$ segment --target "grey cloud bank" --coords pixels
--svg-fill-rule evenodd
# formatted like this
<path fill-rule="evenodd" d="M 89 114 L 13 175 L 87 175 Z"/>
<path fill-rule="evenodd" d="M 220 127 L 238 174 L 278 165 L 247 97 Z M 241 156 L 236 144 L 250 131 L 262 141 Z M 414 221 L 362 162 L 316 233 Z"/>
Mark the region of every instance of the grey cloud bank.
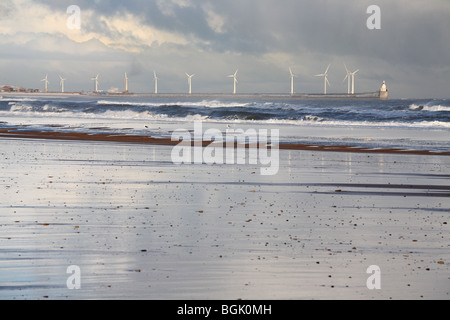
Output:
<path fill-rule="evenodd" d="M 419 98 L 447 98 L 450 80 L 450 4 L 447 0 L 415 1 L 295 1 L 291 0 L 201 1 L 186 0 L 154 1 L 76 1 L 81 10 L 81 31 L 68 30 L 65 26 L 67 8 L 74 1 L 54 1 L 6 0 L 0 6 L 0 82 L 39 88 L 43 73 L 53 77 L 51 90 L 57 91 L 57 74 L 65 73 L 67 90 L 92 90 L 91 76 L 100 73 L 100 88 L 121 87 L 123 72 L 130 74 L 130 90 L 136 92 L 152 92 L 153 69 L 160 74 L 160 92 L 182 92 L 186 90 L 185 72 L 196 73 L 193 90 L 199 92 L 228 92 L 233 88 L 226 76 L 239 68 L 239 92 L 289 92 L 289 66 L 293 66 L 297 75 L 295 92 L 321 92 L 322 81 L 313 75 L 322 72 L 331 63 L 329 78 L 332 92 L 346 92 L 344 62 L 352 69 L 359 69 L 356 91 L 376 91 L 383 80 L 387 80 L 392 97 Z M 381 30 L 369 30 L 366 26 L 367 6 L 377 4 L 381 9 Z"/>

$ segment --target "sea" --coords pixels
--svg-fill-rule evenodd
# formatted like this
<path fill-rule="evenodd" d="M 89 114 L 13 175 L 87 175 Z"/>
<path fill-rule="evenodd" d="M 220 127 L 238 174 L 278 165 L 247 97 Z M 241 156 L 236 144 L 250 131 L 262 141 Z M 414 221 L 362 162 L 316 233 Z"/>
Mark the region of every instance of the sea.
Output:
<path fill-rule="evenodd" d="M 177 129 L 193 129 L 195 122 L 201 122 L 207 127 L 221 129 L 232 128 L 279 129 L 281 143 L 296 143 L 318 145 L 342 145 L 369 148 L 393 148 L 413 150 L 427 150 L 438 153 L 450 151 L 450 99 L 404 99 L 372 100 L 342 99 L 338 100 L 314 98 L 310 100 L 279 96 L 274 97 L 254 95 L 240 96 L 216 95 L 147 95 L 143 94 L 127 95 L 20 94 L 16 95 L 7 94 L 0 98 L 0 129 L 96 133 L 124 134 L 129 135 L 148 135 L 156 137 L 170 137 L 172 132 Z"/>

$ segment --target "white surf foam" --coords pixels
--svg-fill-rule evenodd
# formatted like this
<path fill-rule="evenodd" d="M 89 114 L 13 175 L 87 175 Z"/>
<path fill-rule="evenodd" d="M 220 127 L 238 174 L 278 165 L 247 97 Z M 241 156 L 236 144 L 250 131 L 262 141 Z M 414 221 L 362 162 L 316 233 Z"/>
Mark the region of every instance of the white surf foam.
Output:
<path fill-rule="evenodd" d="M 177 102 L 165 102 L 163 101 L 158 103 L 156 102 L 150 102 L 128 101 L 116 101 L 104 100 L 97 101 L 97 105 L 115 105 L 138 106 L 143 106 L 156 107 L 168 105 L 173 105 L 191 107 L 195 107 L 218 108 L 225 107 L 223 108 L 232 107 L 244 107 L 251 106 L 251 103 L 226 102 L 222 102 L 217 100 L 204 100 L 196 102 L 179 101 Z"/>
<path fill-rule="evenodd" d="M 450 106 L 434 105 L 421 105 L 411 104 L 409 107 L 410 110 L 419 111 L 441 112 L 443 111 L 450 112 Z"/>
<path fill-rule="evenodd" d="M 58 118 L 99 119 L 132 120 L 164 121 L 177 122 L 207 121 L 217 123 L 233 123 L 293 125 L 300 126 L 310 125 L 317 126 L 324 126 L 369 127 L 391 127 L 414 128 L 450 128 L 450 122 L 438 121 L 427 121 L 405 122 L 396 121 L 388 122 L 337 120 L 330 121 L 314 115 L 305 116 L 300 120 L 290 119 L 249 120 L 239 119 L 211 119 L 206 115 L 195 114 L 182 117 L 171 117 L 165 114 L 154 113 L 148 110 L 143 111 L 125 110 L 107 110 L 97 113 L 73 111 L 48 104 L 42 107 L 37 107 L 30 104 L 22 103 L 11 103 L 9 111 L 0 111 L 0 115 L 5 116 L 17 116 L 18 114 L 32 118 L 37 117 L 41 118 L 46 117 Z M 440 109 L 436 106 L 431 106 L 431 109 Z M 444 109 L 450 108 L 444 106 Z"/>

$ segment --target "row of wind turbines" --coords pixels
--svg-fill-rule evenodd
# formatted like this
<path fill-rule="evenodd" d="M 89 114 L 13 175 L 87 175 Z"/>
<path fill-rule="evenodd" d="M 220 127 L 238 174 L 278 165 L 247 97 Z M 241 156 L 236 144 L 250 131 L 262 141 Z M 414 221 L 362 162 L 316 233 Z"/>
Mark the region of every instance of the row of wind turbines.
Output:
<path fill-rule="evenodd" d="M 92 81 L 95 81 L 95 92 L 98 92 L 99 90 L 99 74 L 97 74 L 96 77 L 91 78 Z M 67 79 L 59 75 L 60 80 L 61 92 L 61 93 L 65 93 L 65 91 L 64 84 Z M 48 74 L 46 74 L 45 78 L 40 81 L 45 83 L 45 91 L 47 94 L 48 90 L 48 86 L 50 83 L 50 81 L 48 79 Z M 124 86 L 125 92 L 128 92 L 128 80 L 127 73 L 125 73 Z"/>
<path fill-rule="evenodd" d="M 186 72 L 185 74 L 186 74 L 188 81 L 188 94 L 192 94 L 192 78 L 196 75 L 194 74 L 191 75 Z M 236 94 L 237 90 L 237 75 L 238 69 L 234 74 L 229 76 L 234 78 L 234 89 L 233 93 Z M 155 71 L 154 72 L 154 82 L 155 86 L 154 93 L 157 94 L 158 92 L 158 79 L 159 79 Z M 127 73 L 125 73 L 124 84 L 124 92 L 128 93 L 128 78 Z M 95 92 L 98 92 L 99 74 L 96 74 L 98 75 L 90 80 L 95 81 Z M 62 92 L 64 92 L 64 80 L 67 80 L 60 77 L 61 79 Z M 46 90 L 47 92 L 47 88 L 46 86 Z"/>
<path fill-rule="evenodd" d="M 196 75 L 194 74 L 191 75 L 186 72 L 185 74 L 186 74 L 188 82 L 188 94 L 191 95 L 192 93 L 192 78 Z M 233 75 L 229 75 L 228 77 L 232 77 L 234 80 L 234 87 L 233 94 L 236 94 L 237 92 L 237 82 L 238 84 L 237 76 L 238 70 L 236 70 L 236 71 Z M 155 88 L 154 93 L 157 94 L 158 92 L 158 78 L 156 73 L 154 70 L 154 78 Z"/>
<path fill-rule="evenodd" d="M 344 77 L 344 82 L 347 78 L 348 84 L 348 94 L 354 94 L 355 92 L 355 74 L 360 71 L 358 70 L 352 72 L 347 68 L 348 67 L 344 64 L 347 74 L 345 78 Z M 324 93 L 326 96 L 327 92 L 327 83 L 330 87 L 331 86 L 328 80 L 328 72 L 331 65 L 330 63 L 324 73 L 315 75 L 317 77 L 324 77 Z M 291 76 L 291 95 L 293 95 L 293 79 L 295 76 L 290 68 Z"/>
<path fill-rule="evenodd" d="M 48 74 L 47 74 L 44 79 L 43 79 L 40 81 L 45 83 L 45 92 L 48 92 L 48 85 L 50 82 L 48 79 Z M 68 80 L 64 78 L 63 78 L 60 76 L 59 75 L 60 80 L 61 92 L 63 93 L 65 92 L 64 87 L 64 81 Z"/>
<path fill-rule="evenodd" d="M 344 63 L 347 74 L 343 81 L 347 80 L 348 84 L 348 94 L 355 94 L 355 74 L 360 71 L 358 70 L 351 72 Z M 324 73 L 318 74 L 314 76 L 319 77 L 324 77 L 324 94 L 327 95 L 327 84 L 331 87 L 328 77 L 328 72 L 330 68 L 331 64 L 330 63 Z M 238 70 L 236 70 L 234 74 L 228 76 L 229 78 L 233 78 L 233 94 L 235 95 L 237 92 L 237 86 L 238 82 L 237 78 Z M 289 67 L 290 76 L 291 82 L 291 95 L 294 96 L 294 78 L 298 76 L 294 74 L 294 73 L 291 67 Z M 192 78 L 196 75 L 194 74 L 191 75 L 186 72 L 188 83 L 188 94 L 191 95 L 192 93 Z M 155 71 L 154 72 L 154 93 L 158 95 L 158 81 L 159 79 Z M 95 82 L 95 92 L 99 92 L 99 73 L 96 76 L 90 79 Z M 128 78 L 127 73 L 125 73 L 124 82 L 124 93 L 128 93 Z M 41 81 L 45 83 L 45 92 L 48 92 L 48 84 L 50 83 L 48 80 L 48 74 Z M 60 80 L 61 92 L 64 93 L 64 81 L 68 80 L 59 75 Z"/>

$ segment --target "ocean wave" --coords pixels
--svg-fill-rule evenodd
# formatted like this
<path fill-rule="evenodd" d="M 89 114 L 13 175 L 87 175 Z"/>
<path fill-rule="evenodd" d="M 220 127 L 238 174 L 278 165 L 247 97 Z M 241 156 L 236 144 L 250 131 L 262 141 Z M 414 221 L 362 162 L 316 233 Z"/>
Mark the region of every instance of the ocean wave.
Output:
<path fill-rule="evenodd" d="M 416 128 L 450 128 L 450 122 L 438 121 L 414 121 L 410 122 L 400 121 L 375 121 L 353 120 L 333 120 L 327 119 L 314 115 L 308 115 L 298 118 L 283 119 L 275 118 L 253 118 L 246 116 L 230 116 L 218 118 L 214 118 L 207 114 L 194 113 L 181 116 L 177 115 L 172 116 L 164 113 L 155 113 L 148 110 L 139 111 L 131 110 L 106 110 L 95 112 L 78 112 L 50 105 L 45 105 L 41 107 L 25 104 L 16 104 L 11 106 L 10 111 L 0 111 L 0 115 L 12 115 L 20 113 L 24 116 L 44 118 L 45 117 L 60 118 L 64 122 L 63 118 L 98 119 L 160 121 L 181 122 L 204 121 L 219 123 L 243 123 L 266 124 L 295 125 L 333 126 L 364 127 L 393 127 Z"/>
<path fill-rule="evenodd" d="M 41 113 L 53 112 L 51 113 L 60 113 L 67 112 L 69 111 L 65 108 L 61 108 L 51 105 L 46 104 L 43 106 L 35 106 L 28 104 L 18 104 L 14 102 L 9 102 L 10 107 L 10 112 L 16 113 L 20 112 L 29 113 L 31 112 L 36 113 L 42 112 Z"/>
<path fill-rule="evenodd" d="M 137 102 L 119 101 L 99 100 L 98 102 L 97 100 L 97 105 L 104 105 L 123 106 L 140 106 L 157 107 L 162 105 L 160 103 L 144 102 Z"/>
<path fill-rule="evenodd" d="M 255 105 L 254 103 L 249 103 L 229 102 L 224 102 L 217 100 L 203 100 L 203 101 L 196 103 L 182 103 L 187 105 L 188 106 L 196 106 L 208 108 L 234 108 L 247 107 L 251 107 Z"/>
<path fill-rule="evenodd" d="M 197 102 L 188 102 L 184 101 L 174 102 L 163 102 L 159 103 L 155 102 L 150 102 L 128 101 L 116 101 L 104 100 L 100 100 L 96 102 L 98 105 L 129 106 L 138 106 L 151 107 L 174 106 L 196 107 L 199 108 L 218 108 L 241 107 L 248 107 L 254 105 L 251 103 L 225 102 L 217 100 L 204 100 Z"/>
<path fill-rule="evenodd" d="M 187 115 L 184 117 L 171 117 L 166 114 L 153 113 L 149 111 L 137 112 L 130 110 L 118 111 L 114 111 L 108 110 L 101 113 L 91 114 L 84 114 L 88 118 L 102 119 L 127 120 L 133 120 L 156 121 L 181 122 L 204 121 L 209 119 L 209 116 L 202 115 L 198 114 Z"/>
<path fill-rule="evenodd" d="M 396 127 L 425 128 L 450 128 L 450 107 L 446 100 L 417 100 L 406 103 L 402 101 L 302 101 L 288 100 L 284 101 L 230 100 L 213 99 L 180 101 L 165 99 L 134 99 L 130 97 L 109 99 L 105 98 L 64 100 L 46 99 L 34 101 L 22 101 L 0 100 L 0 115 L 6 117 L 27 118 L 32 119 L 45 117 L 59 119 L 62 124 L 69 121 L 64 119 L 77 119 L 81 122 L 85 119 L 98 119 L 102 122 L 107 119 L 122 120 L 130 124 L 133 120 L 140 121 L 165 121 L 176 122 L 205 121 L 223 123 L 247 123 L 272 124 L 306 126 L 310 125 L 321 126 Z"/>
<path fill-rule="evenodd" d="M 33 102 L 38 101 L 37 99 L 29 98 L 20 98 L 6 97 L 2 97 L 4 98 L 0 98 L 0 101 L 11 102 Z"/>
<path fill-rule="evenodd" d="M 399 122 L 395 121 L 387 122 L 381 122 L 359 121 L 324 121 L 320 123 L 322 123 L 325 125 L 344 126 L 367 127 L 388 127 L 411 128 L 427 128 L 431 129 L 436 128 L 450 128 L 450 122 L 434 121 L 428 121 L 406 122 Z"/>
<path fill-rule="evenodd" d="M 410 110 L 416 111 L 420 111 L 439 112 L 450 112 L 450 106 L 434 105 L 428 106 L 430 105 L 421 105 L 411 104 L 409 107 Z"/>
<path fill-rule="evenodd" d="M 251 123 L 260 124 L 265 124 L 263 123 L 271 124 L 288 125 L 313 126 L 336 127 L 366 127 L 381 128 L 385 127 L 396 128 L 411 128 L 434 129 L 450 129 L 450 122 L 434 121 L 420 121 L 411 123 L 409 122 L 398 122 L 394 121 L 388 122 L 360 121 L 341 121 L 319 120 L 313 120 L 307 119 L 295 120 L 273 119 L 268 120 L 260 121 L 251 121 Z M 236 120 L 236 122 L 246 122 L 242 121 Z"/>
<path fill-rule="evenodd" d="M 35 107 L 31 105 L 21 104 L 17 104 L 13 102 L 12 104 L 10 101 L 9 105 L 11 106 L 10 108 L 10 112 L 31 112 L 36 110 L 36 108 Z"/>
<path fill-rule="evenodd" d="M 323 122 L 324 120 L 323 118 L 313 115 L 307 115 L 303 117 L 302 120 L 303 121 L 319 122 Z"/>

